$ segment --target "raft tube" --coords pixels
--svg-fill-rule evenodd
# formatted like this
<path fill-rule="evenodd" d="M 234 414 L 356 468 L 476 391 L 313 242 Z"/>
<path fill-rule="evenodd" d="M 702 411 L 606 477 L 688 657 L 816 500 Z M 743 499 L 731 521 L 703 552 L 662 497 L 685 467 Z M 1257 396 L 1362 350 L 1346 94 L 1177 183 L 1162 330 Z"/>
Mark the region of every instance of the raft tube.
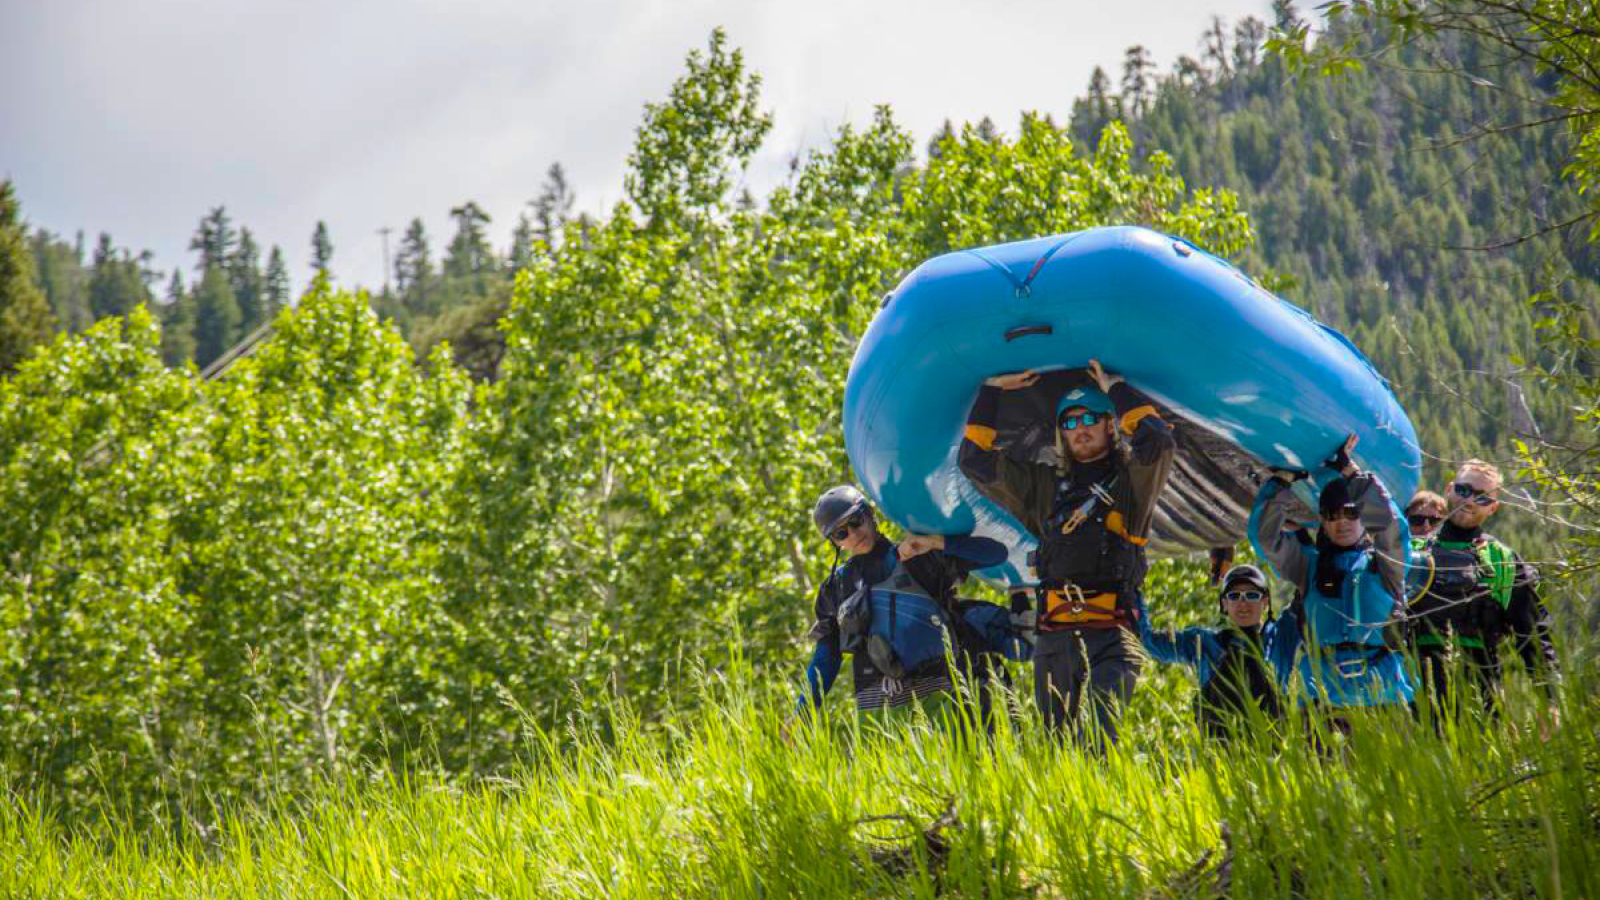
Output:
<path fill-rule="evenodd" d="M 1377 473 L 1400 505 L 1412 495 L 1420 475 L 1420 452 L 1413 427 L 1387 382 L 1346 337 L 1267 291 L 1231 265 L 1184 240 L 1139 227 L 1111 227 L 946 254 L 923 263 L 888 295 L 857 348 L 846 385 L 843 419 L 846 447 L 857 478 L 878 509 L 903 527 L 919 533 L 984 535 L 1010 546 L 1008 563 L 980 574 L 996 582 L 1028 584 L 1024 559 L 1035 543 L 1011 515 L 979 494 L 958 468 L 957 455 L 968 412 L 984 379 L 1029 368 L 1048 372 L 1034 388 L 1005 392 L 996 442 L 1012 457 L 1054 462 L 1053 413 L 1061 392 L 1088 379 L 1083 368 L 1092 357 L 1151 399 L 1174 428 L 1179 448 L 1172 475 L 1159 501 L 1149 548 L 1157 557 L 1234 544 L 1244 534 L 1249 508 L 1268 466 L 1310 470 L 1315 478 L 1296 487 L 1311 521 L 1315 491 L 1332 473 L 1318 466 L 1351 432 L 1359 435 L 1356 464 Z"/>

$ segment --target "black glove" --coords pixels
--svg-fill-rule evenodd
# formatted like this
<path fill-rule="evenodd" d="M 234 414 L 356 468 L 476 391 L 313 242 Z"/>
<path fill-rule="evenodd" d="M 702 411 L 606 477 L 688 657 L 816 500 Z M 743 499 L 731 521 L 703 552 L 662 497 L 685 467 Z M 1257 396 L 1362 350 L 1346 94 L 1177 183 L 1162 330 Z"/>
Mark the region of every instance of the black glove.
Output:
<path fill-rule="evenodd" d="M 1352 467 L 1352 461 L 1347 451 L 1348 441 L 1340 444 L 1336 451 L 1322 462 L 1322 466 L 1333 470 L 1342 474 L 1348 468 Z"/>

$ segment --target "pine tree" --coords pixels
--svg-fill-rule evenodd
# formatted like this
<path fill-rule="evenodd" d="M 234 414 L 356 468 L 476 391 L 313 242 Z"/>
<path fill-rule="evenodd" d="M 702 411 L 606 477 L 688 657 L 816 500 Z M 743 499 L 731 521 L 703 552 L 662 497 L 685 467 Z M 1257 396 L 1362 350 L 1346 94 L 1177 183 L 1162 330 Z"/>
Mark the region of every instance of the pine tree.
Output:
<path fill-rule="evenodd" d="M 164 362 L 170 366 L 177 367 L 194 360 L 196 353 L 195 329 L 196 323 L 195 299 L 193 295 L 185 289 L 180 270 L 175 268 L 172 273 L 167 290 L 167 297 L 162 309 L 161 351 Z"/>
<path fill-rule="evenodd" d="M 1224 22 L 1220 16 L 1213 16 L 1209 26 L 1203 35 L 1203 59 L 1212 65 L 1218 81 L 1224 81 L 1231 73 L 1229 42 Z"/>
<path fill-rule="evenodd" d="M 414 218 L 402 238 L 394 263 L 396 288 L 400 295 L 402 307 L 412 314 L 425 311 L 428 305 L 426 300 L 434 274 L 430 244 L 421 218 Z"/>
<path fill-rule="evenodd" d="M 203 368 L 229 349 L 239 339 L 241 318 L 238 304 L 222 267 L 211 267 L 206 270 L 194 293 L 195 313 L 194 343 L 196 364 Z"/>
<path fill-rule="evenodd" d="M 533 222 L 525 210 L 519 216 L 511 237 L 511 242 L 507 258 L 508 268 L 513 274 L 531 266 L 536 258 L 537 252 L 535 245 L 537 238 Z"/>
<path fill-rule="evenodd" d="M 259 248 L 248 228 L 240 228 L 238 235 L 237 245 L 227 260 L 227 273 L 230 286 L 234 293 L 241 317 L 241 332 L 247 334 L 254 330 L 266 318 L 265 305 L 265 281 L 261 270 Z"/>
<path fill-rule="evenodd" d="M 1303 22 L 1291 0 L 1273 0 L 1271 7 L 1274 21 L 1273 26 L 1274 30 L 1287 34 L 1293 34 Z"/>
<path fill-rule="evenodd" d="M 276 244 L 270 250 L 264 281 L 262 311 L 262 321 L 274 321 L 279 312 L 290 304 L 291 290 L 287 268 L 280 248 Z"/>
<path fill-rule="evenodd" d="M 231 256 L 237 237 L 230 219 L 222 205 L 214 208 L 202 219 L 190 245 L 190 249 L 200 252 L 196 270 L 203 273 L 208 268 L 226 265 Z"/>
<path fill-rule="evenodd" d="M 1249 15 L 1234 26 L 1233 65 L 1235 71 L 1243 71 L 1254 68 L 1258 63 L 1260 50 L 1267 37 L 1267 26 L 1258 18 Z"/>
<path fill-rule="evenodd" d="M 20 205 L 11 180 L 0 181 L 0 375 L 12 372 L 34 346 L 48 339 L 54 329 L 54 319 L 48 302 L 36 279 L 35 261 L 27 243 L 26 227 L 21 219 Z"/>
<path fill-rule="evenodd" d="M 571 189 L 562 165 L 556 161 L 549 168 L 546 179 L 533 203 L 535 217 L 538 227 L 536 234 L 552 252 L 559 246 L 561 230 L 570 218 L 575 204 L 575 195 Z"/>
<path fill-rule="evenodd" d="M 318 274 L 329 274 L 331 261 L 334 250 L 326 223 L 319 220 L 316 225 L 312 239 L 312 251 L 311 268 Z"/>
<path fill-rule="evenodd" d="M 942 146 L 948 141 L 956 140 L 956 132 L 950 119 L 946 118 L 941 127 L 930 139 L 927 145 L 927 155 L 930 160 L 936 160 L 940 158 L 942 151 Z"/>
<path fill-rule="evenodd" d="M 1127 110 L 1130 115 L 1141 115 L 1147 106 L 1154 87 L 1151 75 L 1154 65 L 1150 52 L 1140 44 L 1127 48 L 1125 53 L 1122 83 L 1124 101 L 1127 105 Z"/>
<path fill-rule="evenodd" d="M 88 288 L 88 298 L 90 310 L 95 320 L 113 316 L 125 315 L 139 305 L 147 303 L 151 300 L 145 272 L 140 261 L 131 257 L 127 251 L 114 248 L 110 234 L 102 233 L 97 244 L 91 267 Z"/>
<path fill-rule="evenodd" d="M 403 237 L 395 259 L 395 276 L 397 288 L 402 292 L 407 292 L 433 275 L 430 243 L 421 218 L 414 218 L 408 227 Z"/>
<path fill-rule="evenodd" d="M 1203 66 L 1199 61 L 1188 55 L 1180 55 L 1174 66 L 1174 78 L 1179 86 L 1188 89 L 1196 89 L 1204 86 L 1207 82 L 1207 74 Z"/>
<path fill-rule="evenodd" d="M 84 263 L 82 235 L 80 231 L 75 241 L 71 242 L 42 229 L 33 230 L 30 240 L 39 285 L 44 292 L 59 327 L 74 333 L 83 331 L 94 322 L 87 297 L 88 273 Z"/>
<path fill-rule="evenodd" d="M 1096 66 L 1092 72 L 1086 96 L 1074 102 L 1071 126 L 1073 137 L 1081 145 L 1093 147 L 1098 144 L 1101 131 L 1118 115 L 1118 101 L 1111 93 L 1111 81 L 1103 68 Z"/>
<path fill-rule="evenodd" d="M 489 271 L 493 264 L 493 253 L 488 241 L 485 227 L 492 219 L 472 200 L 464 204 L 451 209 L 450 214 L 457 224 L 457 231 L 447 249 L 443 267 L 446 276 L 459 278 L 468 277 Z"/>

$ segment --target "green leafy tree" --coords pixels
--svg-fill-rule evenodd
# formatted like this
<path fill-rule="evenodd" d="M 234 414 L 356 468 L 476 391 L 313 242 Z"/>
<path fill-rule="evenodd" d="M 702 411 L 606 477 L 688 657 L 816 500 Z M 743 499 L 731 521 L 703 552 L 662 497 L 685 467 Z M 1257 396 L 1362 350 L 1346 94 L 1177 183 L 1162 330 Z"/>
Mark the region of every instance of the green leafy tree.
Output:
<path fill-rule="evenodd" d="M 7 712 L 0 720 L 0 760 L 9 784 L 25 790 L 48 790 L 73 808 L 88 810 L 105 786 L 96 772 L 114 773 L 117 793 L 156 806 L 200 785 L 182 774 L 193 762 L 168 755 L 181 734 L 200 735 L 207 726 L 200 711 L 169 704 L 172 685 L 202 676 L 187 659 L 181 638 L 194 607 L 176 588 L 177 561 L 167 551 L 176 542 L 175 501 L 196 489 L 195 383 L 161 364 L 158 329 L 147 309 L 137 310 L 101 321 L 80 338 L 60 339 L 0 384 L 0 504 L 27 514 L 0 516 L 0 562 L 7 576 L 0 583 L 0 634 L 10 651 L 0 656 Z"/>
<path fill-rule="evenodd" d="M 48 339 L 54 327 L 54 320 L 49 303 L 37 284 L 35 261 L 28 245 L 25 227 L 21 219 L 20 207 L 12 181 L 0 181 L 0 374 L 11 373 L 34 346 Z"/>
<path fill-rule="evenodd" d="M 729 168 L 730 160 L 740 166 L 751 157 L 771 128 L 771 116 L 759 111 L 759 76 L 744 69 L 742 50 L 729 51 L 725 32 L 715 29 L 705 52 L 691 51 L 686 62 L 688 74 L 676 82 L 666 102 L 648 104 L 629 161 L 629 171 L 624 180 L 626 193 L 638 210 L 657 227 L 668 228 L 672 223 L 700 220 L 721 210 L 737 173 Z"/>

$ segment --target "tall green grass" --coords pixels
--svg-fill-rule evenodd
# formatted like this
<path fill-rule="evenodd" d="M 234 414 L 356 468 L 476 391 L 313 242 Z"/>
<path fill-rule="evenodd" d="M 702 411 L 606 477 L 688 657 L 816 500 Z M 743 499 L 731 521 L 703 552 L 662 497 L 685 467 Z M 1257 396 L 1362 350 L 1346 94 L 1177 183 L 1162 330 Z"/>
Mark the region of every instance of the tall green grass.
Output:
<path fill-rule="evenodd" d="M 531 733 L 524 770 L 504 781 L 464 786 L 424 773 L 351 773 L 306 796 L 219 812 L 208 827 L 143 833 L 114 824 L 74 828 L 52 820 L 44 803 L 15 796 L 0 804 L 0 897 L 128 898 L 971 897 L 1600 897 L 1600 722 L 1589 674 L 1573 672 L 1563 695 L 1561 727 L 1545 738 L 1538 723 L 1542 700 L 1521 685 L 1498 725 L 1435 729 L 1405 716 L 1361 716 L 1348 740 L 1325 734 L 1316 750 L 1303 722 L 1291 720 L 1281 741 L 1241 742 L 1225 749 L 1144 725 L 1175 710 L 1133 709 L 1123 745 L 1103 758 L 1058 743 L 1040 730 L 1024 702 L 989 735 L 922 722 L 886 727 L 845 714 L 846 697 L 833 698 L 835 715 L 781 735 L 788 704 L 746 680 L 705 680 L 703 707 L 661 727 L 641 728 L 622 710 L 560 733 Z"/>

